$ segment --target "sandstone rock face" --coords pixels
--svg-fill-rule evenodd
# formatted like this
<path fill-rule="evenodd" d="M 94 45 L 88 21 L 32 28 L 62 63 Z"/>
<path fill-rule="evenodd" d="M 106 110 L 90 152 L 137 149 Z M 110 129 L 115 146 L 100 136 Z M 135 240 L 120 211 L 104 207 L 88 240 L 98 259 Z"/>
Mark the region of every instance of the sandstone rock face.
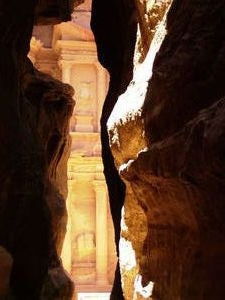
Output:
<path fill-rule="evenodd" d="M 58 22 L 68 20 L 71 10 L 68 1 L 4 1 L 0 3 L 0 100 L 0 135 L 2 143 L 0 151 L 1 162 L 0 175 L 0 247 L 8 252 L 12 262 L 7 264 L 5 281 L 10 275 L 9 292 L 9 299 L 72 299 L 73 285 L 62 268 L 59 257 L 66 228 L 66 211 L 65 207 L 66 183 L 66 159 L 69 147 L 68 130 L 68 124 L 74 104 L 72 88 L 54 79 L 35 70 L 27 57 L 34 20 L 44 20 L 48 23 L 53 22 L 51 18 Z"/>
<path fill-rule="evenodd" d="M 126 82 L 124 89 L 119 85 L 113 85 L 113 75 L 111 71 L 111 85 L 109 90 L 115 97 L 105 99 L 109 114 L 103 113 L 107 122 L 110 146 L 114 159 L 111 166 L 105 162 L 106 174 L 115 166 L 126 187 L 121 226 L 120 247 L 120 268 L 122 277 L 123 295 L 124 299 L 184 300 L 223 299 L 225 295 L 223 280 L 225 273 L 225 244 L 224 157 L 224 100 L 225 90 L 223 82 L 224 72 L 224 42 L 225 38 L 223 29 L 225 1 L 143 1 L 136 0 L 132 15 L 138 17 L 139 29 L 137 33 L 136 51 L 122 62 L 130 75 L 130 82 L 118 66 L 114 64 L 115 72 L 122 82 Z M 110 53 L 106 46 L 111 44 L 106 40 L 103 48 L 100 37 L 104 30 L 97 29 L 95 33 L 99 48 L 99 55 L 105 65 L 110 64 L 115 58 L 115 53 Z M 131 52 L 130 35 L 128 39 L 121 43 L 120 54 Z M 124 19 L 123 26 L 130 30 L 131 19 Z M 107 15 L 109 23 L 114 21 L 115 14 Z M 121 15 L 123 11 L 124 0 L 118 4 Z M 95 6 L 101 16 L 101 9 L 96 5 L 102 1 L 95 0 Z M 114 194 L 111 203 L 119 200 Z M 103 143 L 107 144 L 106 134 L 103 138 Z M 134 64 L 133 75 L 130 68 Z M 113 185 L 109 180 L 109 190 Z M 115 211 L 111 211 L 116 220 Z M 114 22 L 114 29 L 119 30 Z"/>

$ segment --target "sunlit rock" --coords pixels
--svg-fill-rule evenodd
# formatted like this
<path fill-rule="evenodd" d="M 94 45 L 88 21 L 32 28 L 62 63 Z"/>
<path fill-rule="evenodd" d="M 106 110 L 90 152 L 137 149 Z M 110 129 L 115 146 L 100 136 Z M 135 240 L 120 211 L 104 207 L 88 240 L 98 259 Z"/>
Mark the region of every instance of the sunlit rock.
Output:
<path fill-rule="evenodd" d="M 124 212 L 122 216 L 121 231 L 120 264 L 122 279 L 122 291 L 118 298 L 112 294 L 111 299 L 140 299 L 185 300 L 222 299 L 225 294 L 223 280 L 225 272 L 224 256 L 225 231 L 224 172 L 224 142 L 222 138 L 224 134 L 224 40 L 223 21 L 224 1 L 211 2 L 199 1 L 150 1 L 135 1 L 135 7 L 128 20 L 124 17 L 124 25 L 115 12 L 107 23 L 113 22 L 122 28 L 127 26 L 131 35 L 132 15 L 137 17 L 139 30 L 136 35 L 136 50 L 129 56 L 134 49 L 131 45 L 131 36 L 122 42 L 119 36 L 115 41 L 120 47 L 120 51 L 114 53 L 107 49 L 111 42 L 102 38 L 103 33 L 97 26 L 98 20 L 93 23 L 101 62 L 110 69 L 110 62 L 123 55 L 123 63 L 115 63 L 111 75 L 110 96 L 105 99 L 110 108 L 105 115 L 109 137 L 110 150 L 106 147 L 108 155 L 113 154 L 114 164 L 105 163 L 105 167 L 112 170 L 115 165 L 121 178 L 126 185 L 126 194 L 124 189 L 116 198 L 118 206 L 122 207 L 121 194 L 124 200 Z M 134 256 L 136 261 L 133 268 L 129 269 L 129 257 L 131 262 Z M 98 5 L 101 1 L 95 0 L 100 16 L 108 9 L 102 12 Z M 114 73 L 121 74 L 116 86 Z M 124 12 L 124 8 L 118 1 L 116 5 Z M 130 254 L 125 256 L 129 245 Z M 109 187 L 114 185 L 109 181 Z M 132 64 L 133 73 L 130 69 Z"/>

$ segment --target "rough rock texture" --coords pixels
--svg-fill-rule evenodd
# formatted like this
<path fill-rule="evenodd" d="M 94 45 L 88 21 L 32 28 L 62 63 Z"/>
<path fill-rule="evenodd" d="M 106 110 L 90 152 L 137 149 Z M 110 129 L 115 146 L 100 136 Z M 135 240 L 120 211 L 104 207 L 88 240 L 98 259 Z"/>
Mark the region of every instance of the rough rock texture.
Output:
<path fill-rule="evenodd" d="M 111 149 L 117 169 L 126 186 L 126 194 L 122 217 L 122 228 L 120 242 L 120 266 L 124 298 L 128 300 L 135 299 L 178 300 L 212 300 L 225 298 L 225 288 L 223 280 L 225 273 L 225 210 L 224 191 L 225 187 L 224 168 L 224 144 L 225 88 L 223 80 L 225 73 L 224 64 L 225 44 L 224 21 L 225 1 L 182 0 L 166 1 L 150 1 L 135 0 L 139 24 L 135 56 L 129 56 L 126 64 L 128 74 L 132 74 L 130 67 L 134 61 L 133 77 L 125 91 L 111 84 L 110 91 L 117 99 L 107 97 L 106 106 L 111 115 L 104 114 L 108 120 L 108 131 Z M 98 39 L 102 33 L 100 29 L 95 32 L 100 58 L 107 54 L 108 65 L 115 57 L 114 53 L 107 52 L 106 45 L 110 46 L 110 41 L 105 41 L 105 49 Z M 130 49 L 130 40 L 124 40 L 124 44 L 116 40 L 121 55 Z M 126 77 L 115 64 L 118 76 L 128 84 Z M 122 203 L 115 193 L 111 201 L 122 207 Z M 110 13 L 106 18 L 108 23 L 113 21 L 116 14 Z M 122 11 L 124 1 L 120 1 L 118 11 Z M 129 24 L 128 19 L 124 19 L 123 27 Z M 107 143 L 106 134 L 102 143 Z M 105 163 L 105 168 L 110 170 L 110 166 Z M 95 4 L 99 14 L 103 13 Z M 113 186 L 109 180 L 109 189 Z M 107 31 L 106 25 L 102 30 Z"/>
<path fill-rule="evenodd" d="M 45 23 L 58 22 L 68 20 L 70 15 L 69 1 L 36 1 L 26 0 L 20 1 L 14 0 L 10 1 L 0 0 L 0 131 L 0 136 L 2 143 L 0 149 L 1 162 L 0 167 L 0 247 L 11 255 L 6 268 L 7 276 L 11 275 L 8 294 L 9 299 L 71 299 L 73 287 L 71 282 L 62 268 L 59 256 L 65 232 L 66 218 L 65 201 L 63 197 L 66 193 L 65 187 L 62 191 L 62 185 L 66 185 L 66 154 L 69 145 L 68 134 L 68 124 L 74 103 L 72 99 L 73 91 L 70 87 L 36 71 L 27 57 L 34 20 L 46 20 Z M 7 289 L 7 278 L 5 285 Z"/>

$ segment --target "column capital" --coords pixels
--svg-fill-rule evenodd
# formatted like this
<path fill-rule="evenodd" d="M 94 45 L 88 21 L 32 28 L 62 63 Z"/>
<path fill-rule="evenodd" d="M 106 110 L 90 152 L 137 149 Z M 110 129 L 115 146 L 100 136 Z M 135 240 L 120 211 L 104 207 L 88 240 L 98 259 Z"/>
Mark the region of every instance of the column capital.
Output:
<path fill-rule="evenodd" d="M 107 230 L 108 226 L 107 213 L 107 206 L 108 208 L 106 190 L 105 188 L 106 184 L 104 180 L 94 180 L 93 183 L 96 195 L 96 286 L 103 286 L 108 285 L 108 274 L 107 270 L 108 266 L 108 239 L 107 234 L 108 234 Z"/>

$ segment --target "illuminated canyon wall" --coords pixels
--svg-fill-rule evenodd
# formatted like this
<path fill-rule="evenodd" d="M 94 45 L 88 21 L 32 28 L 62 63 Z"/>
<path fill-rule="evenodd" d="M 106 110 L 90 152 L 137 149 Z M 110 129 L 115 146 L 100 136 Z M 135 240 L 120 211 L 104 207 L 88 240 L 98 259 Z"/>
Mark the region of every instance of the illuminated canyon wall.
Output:
<path fill-rule="evenodd" d="M 107 4 L 102 0 L 93 0 L 92 27 L 97 43 L 99 59 L 104 67 L 108 69 L 111 79 L 102 120 L 102 134 L 103 156 L 110 193 L 113 218 L 119 233 L 121 220 L 121 233 L 118 241 L 122 282 L 122 291 L 119 285 L 119 274 L 114 286 L 111 299 L 124 299 L 185 300 L 222 299 L 225 295 L 223 280 L 225 273 L 225 255 L 224 244 L 225 240 L 224 157 L 224 72 L 224 1 L 162 1 L 156 0 L 150 1 L 122 1 L 116 0 Z M 122 207 L 122 217 L 114 207 Z M 115 191 L 114 186 L 115 180 L 120 188 Z M 111 162 L 106 160 L 113 154 Z"/>

